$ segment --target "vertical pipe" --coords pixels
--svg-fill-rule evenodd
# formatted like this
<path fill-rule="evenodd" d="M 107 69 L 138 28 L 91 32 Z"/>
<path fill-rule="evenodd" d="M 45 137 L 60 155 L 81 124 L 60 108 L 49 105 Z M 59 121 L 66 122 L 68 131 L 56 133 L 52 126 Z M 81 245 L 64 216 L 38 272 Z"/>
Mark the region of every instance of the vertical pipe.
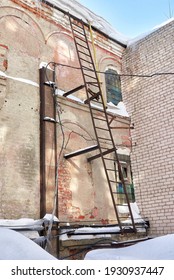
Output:
<path fill-rule="evenodd" d="M 45 116 L 45 92 L 44 88 L 45 76 L 45 72 L 44 74 L 45 69 L 43 68 L 41 68 L 39 72 L 40 76 L 40 217 L 43 218 L 46 213 L 46 185 L 45 176 L 46 178 L 45 169 L 45 123 L 43 120 Z"/>
<path fill-rule="evenodd" d="M 58 198 L 58 182 L 57 178 L 58 174 L 58 167 L 57 150 L 57 122 L 55 122 L 54 125 L 54 140 L 55 158 L 55 187 L 56 193 L 55 191 L 56 199 L 56 215 L 59 219 L 59 215 Z M 53 93 L 54 111 L 54 120 L 57 120 L 57 103 L 55 91 L 56 91 L 56 87 L 54 86 L 53 89 Z M 57 229 L 57 257 L 59 258 L 60 251 L 59 234 L 59 229 Z M 56 66 L 54 63 L 53 80 L 53 86 L 54 84 L 55 86 L 56 78 Z"/>

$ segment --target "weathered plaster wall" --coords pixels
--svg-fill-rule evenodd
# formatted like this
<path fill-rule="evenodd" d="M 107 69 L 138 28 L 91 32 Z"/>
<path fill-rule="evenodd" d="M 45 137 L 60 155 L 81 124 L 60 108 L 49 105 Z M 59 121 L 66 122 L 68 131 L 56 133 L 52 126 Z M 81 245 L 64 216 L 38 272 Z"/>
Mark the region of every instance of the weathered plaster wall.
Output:
<path fill-rule="evenodd" d="M 110 220 L 116 220 L 112 203 L 102 164 L 101 159 L 96 159 L 91 162 L 87 162 L 87 158 L 98 153 L 98 150 L 91 152 L 68 159 L 60 158 L 59 162 L 60 166 L 59 171 L 59 178 L 60 182 L 59 187 L 59 202 L 60 216 L 61 220 L 73 221 L 97 221 L 102 223 L 106 223 Z M 95 136 L 90 117 L 88 106 L 70 101 L 67 99 L 59 97 L 59 101 L 62 109 L 61 119 L 62 121 L 65 139 L 64 140 L 64 149 L 63 154 L 67 154 L 77 150 L 92 146 L 96 144 Z M 124 117 L 116 117 L 112 124 L 113 127 L 124 127 L 127 129 L 117 129 L 113 130 L 115 142 L 118 147 L 127 145 L 128 148 L 122 148 L 126 151 L 130 148 L 129 127 L 129 119 Z M 58 135 L 59 148 L 61 146 L 62 140 L 62 134 L 59 128 Z M 96 110 L 96 116 L 101 117 L 103 113 L 100 111 Z M 102 137 L 106 137 L 105 132 Z M 108 118 L 111 119 L 112 115 Z M 125 139 L 128 141 L 125 143 Z"/>
<path fill-rule="evenodd" d="M 15 8 L 8 6 L 9 1 L 1 1 L 0 14 L 1 31 L 0 36 L 1 54 L 4 46 L 3 56 L 1 55 L 1 69 L 7 77 L 1 77 L 1 87 L 3 87 L 1 98 L 1 109 L 0 113 L 1 129 L 1 158 L 0 179 L 1 183 L 0 194 L 1 199 L 0 214 L 0 218 L 9 218 L 30 217 L 37 218 L 39 215 L 39 208 L 35 206 L 39 204 L 39 116 L 39 104 L 38 87 L 36 83 L 38 82 L 38 57 L 40 53 L 37 41 L 30 32 L 27 22 L 33 23 L 32 19 L 22 12 Z M 32 28 L 36 31 L 38 37 L 42 37 L 37 29 Z"/>
<path fill-rule="evenodd" d="M 39 217 L 40 191 L 40 126 L 39 113 L 40 107 L 39 84 L 39 63 L 54 61 L 58 63 L 79 67 L 68 19 L 63 13 L 57 12 L 45 5 L 36 6 L 34 1 L 2 0 L 0 6 L 0 21 L 1 25 L 0 38 L 1 70 L 6 77 L 1 76 L 0 81 L 1 96 L 0 101 L 0 119 L 2 124 L 0 131 L 1 146 L 0 191 L 0 218 Z M 108 190 L 105 184 L 101 187 L 103 176 L 98 160 L 90 165 L 86 160 L 87 155 L 68 160 L 60 159 L 59 213 L 61 218 L 67 220 L 88 220 L 93 219 L 104 220 L 113 219 L 113 210 L 110 200 Z M 65 152 L 73 151 L 94 144 L 94 134 L 89 113 L 87 106 L 59 97 L 62 110 L 62 121 L 64 126 L 65 140 Z M 113 65 L 120 73 L 121 63 L 121 56 L 124 48 L 101 35 L 96 33 L 97 58 L 100 70 L 104 71 L 108 65 Z M 82 84 L 82 77 L 79 69 L 69 68 L 61 65 L 56 68 L 56 80 L 58 88 L 65 91 Z M 130 145 L 128 128 L 121 130 L 115 130 L 116 143 Z M 54 196 L 54 191 L 48 183 L 49 198 L 47 198 L 47 211 L 52 212 L 52 200 Z M 129 118 L 117 117 L 113 124 L 120 124 L 119 120 L 123 121 L 125 126 L 129 127 Z M 62 143 L 62 134 L 58 130 L 58 152 Z M 75 95 L 83 99 L 85 93 L 81 91 Z M 103 88 L 105 84 L 104 76 L 101 77 Z"/>
<path fill-rule="evenodd" d="M 133 147 L 132 152 L 132 168 L 137 202 L 143 216 L 147 216 L 150 220 L 151 230 L 151 234 L 161 234 L 172 233 L 174 228 L 173 216 L 174 212 L 173 206 L 174 200 L 174 188 L 173 181 L 174 159 L 173 126 L 173 107 L 174 95 L 173 93 L 174 75 L 158 75 L 150 78 L 144 77 L 126 77 L 122 78 L 122 82 L 123 98 L 131 118 L 132 123 L 136 126 L 131 135 Z M 144 75 L 148 74 L 174 72 L 174 65 L 173 60 L 174 50 L 172 46 L 173 42 L 173 37 L 174 23 L 173 21 L 162 27 L 148 36 L 141 39 L 128 47 L 124 54 L 123 61 L 123 73 Z"/>

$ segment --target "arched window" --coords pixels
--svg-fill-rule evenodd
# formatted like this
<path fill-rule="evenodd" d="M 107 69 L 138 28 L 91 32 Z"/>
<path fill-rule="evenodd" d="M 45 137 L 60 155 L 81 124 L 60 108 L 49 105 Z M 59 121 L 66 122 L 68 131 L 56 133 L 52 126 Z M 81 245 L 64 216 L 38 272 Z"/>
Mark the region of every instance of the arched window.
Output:
<path fill-rule="evenodd" d="M 105 75 L 106 91 L 107 101 L 108 103 L 111 102 L 115 105 L 117 105 L 121 100 L 122 102 L 121 85 L 121 81 L 119 76 L 116 70 L 110 69 L 109 69 L 105 71 Z"/>

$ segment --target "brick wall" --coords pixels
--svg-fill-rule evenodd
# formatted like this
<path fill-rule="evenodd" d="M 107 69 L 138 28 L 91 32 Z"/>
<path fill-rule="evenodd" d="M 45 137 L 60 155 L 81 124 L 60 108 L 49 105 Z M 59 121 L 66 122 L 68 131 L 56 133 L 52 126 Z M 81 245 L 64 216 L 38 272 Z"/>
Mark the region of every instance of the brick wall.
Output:
<path fill-rule="evenodd" d="M 0 84 L 1 95 L 0 100 L 0 120 L 2 124 L 0 131 L 1 146 L 0 179 L 0 218 L 17 218 L 24 217 L 39 218 L 40 214 L 40 120 L 39 69 L 40 63 L 53 61 L 75 67 L 79 66 L 68 17 L 41 2 L 39 6 L 35 5 L 37 1 L 19 0 L 2 0 L 0 4 L 0 20 L 1 26 L 0 49 L 0 70 L 5 72 L 7 78 L 1 77 Z M 110 199 L 109 191 L 105 183 L 101 190 L 101 180 L 103 183 L 103 174 L 98 160 L 90 165 L 86 161 L 86 155 L 70 160 L 61 159 L 59 172 L 60 178 L 59 203 L 60 217 L 68 221 L 73 220 L 83 221 L 99 219 L 104 221 L 113 218 L 113 206 Z M 62 112 L 62 120 L 66 128 L 64 128 L 66 145 L 65 152 L 74 151 L 95 144 L 94 133 L 89 112 L 85 105 L 60 97 Z M 107 38 L 103 34 L 94 33 L 97 55 L 97 59 L 100 71 L 105 71 L 109 64 L 120 72 L 121 68 L 121 57 L 124 47 Z M 59 89 L 66 91 L 78 86 L 83 82 L 80 70 L 69 67 L 56 66 L 56 81 Z M 48 129 L 47 133 L 49 144 L 46 148 L 46 152 L 50 157 L 46 157 L 46 168 L 49 174 L 47 178 L 46 209 L 49 213 L 52 212 L 53 206 L 54 188 L 53 184 L 54 168 L 50 162 L 53 152 L 51 148 L 52 138 Z M 113 132 L 118 145 L 130 145 L 128 129 L 120 129 Z M 112 126 L 124 126 L 129 127 L 129 118 L 116 116 Z M 58 153 L 61 147 L 62 139 L 61 131 L 58 131 Z M 85 100 L 84 92 L 80 91 L 75 96 Z M 104 74 L 101 78 L 103 88 L 105 88 Z M 50 113 L 49 108 L 46 114 Z M 95 114 L 102 114 L 100 111 Z"/>
<path fill-rule="evenodd" d="M 95 145 L 96 143 L 94 132 L 91 122 L 91 118 L 88 106 L 68 99 L 69 98 L 57 97 L 62 110 L 61 119 L 63 125 L 64 137 L 64 147 L 63 154 L 58 160 L 59 166 L 59 217 L 61 221 L 77 222 L 90 224 L 97 221 L 99 223 L 105 223 L 115 221 L 116 219 L 108 187 L 105 177 L 101 159 L 96 159 L 89 163 L 86 159 L 98 153 L 98 150 L 74 157 L 67 159 L 63 158 L 63 155 L 88 147 Z M 129 135 L 129 129 L 122 129 L 113 129 L 113 134 L 116 145 L 126 151 L 130 149 L 130 142 L 128 143 L 128 148 L 125 148 L 125 138 L 128 139 Z M 129 128 L 129 118 L 118 116 L 112 122 L 112 127 L 120 127 L 118 126 Z M 58 127 L 58 155 L 60 150 L 63 139 L 60 127 Z M 96 110 L 96 117 L 101 118 L 103 112 Z M 109 120 L 114 116 L 110 115 Z M 102 137 L 106 137 L 105 132 Z"/>
<path fill-rule="evenodd" d="M 122 82 L 123 100 L 134 124 L 135 128 L 132 132 L 132 142 L 133 148 L 131 158 L 133 175 L 135 187 L 136 199 L 142 215 L 149 217 L 151 228 L 151 234 L 161 234 L 172 233 L 174 229 L 173 217 L 174 213 L 173 205 L 174 201 L 174 172 L 174 148 L 173 111 L 174 93 L 173 95 L 174 83 L 174 75 L 158 75 L 150 78 L 146 77 L 126 77 L 122 78 Z M 173 21 L 164 26 L 138 41 L 129 46 L 126 50 L 123 57 L 123 67 L 122 72 L 126 74 L 150 74 L 166 72 L 174 72 L 174 64 L 173 60 L 174 50 L 172 45 L 173 41 L 174 22 Z"/>

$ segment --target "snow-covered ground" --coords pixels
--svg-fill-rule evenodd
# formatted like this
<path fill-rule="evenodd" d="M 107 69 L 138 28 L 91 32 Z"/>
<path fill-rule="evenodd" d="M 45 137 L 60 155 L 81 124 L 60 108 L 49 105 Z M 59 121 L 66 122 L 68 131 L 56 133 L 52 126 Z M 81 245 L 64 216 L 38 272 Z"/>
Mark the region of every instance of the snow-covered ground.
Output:
<path fill-rule="evenodd" d="M 47 252 L 34 242 L 26 237 L 22 234 L 10 229 L 0 227 L 0 260 L 58 260 L 55 258 Z"/>
<path fill-rule="evenodd" d="M 99 249 L 93 250 L 87 253 L 85 257 L 85 260 L 174 260 L 174 234 L 170 234 L 163 236 L 154 238 L 146 241 L 140 242 L 134 245 L 129 246 L 124 248 L 114 249 Z"/>

